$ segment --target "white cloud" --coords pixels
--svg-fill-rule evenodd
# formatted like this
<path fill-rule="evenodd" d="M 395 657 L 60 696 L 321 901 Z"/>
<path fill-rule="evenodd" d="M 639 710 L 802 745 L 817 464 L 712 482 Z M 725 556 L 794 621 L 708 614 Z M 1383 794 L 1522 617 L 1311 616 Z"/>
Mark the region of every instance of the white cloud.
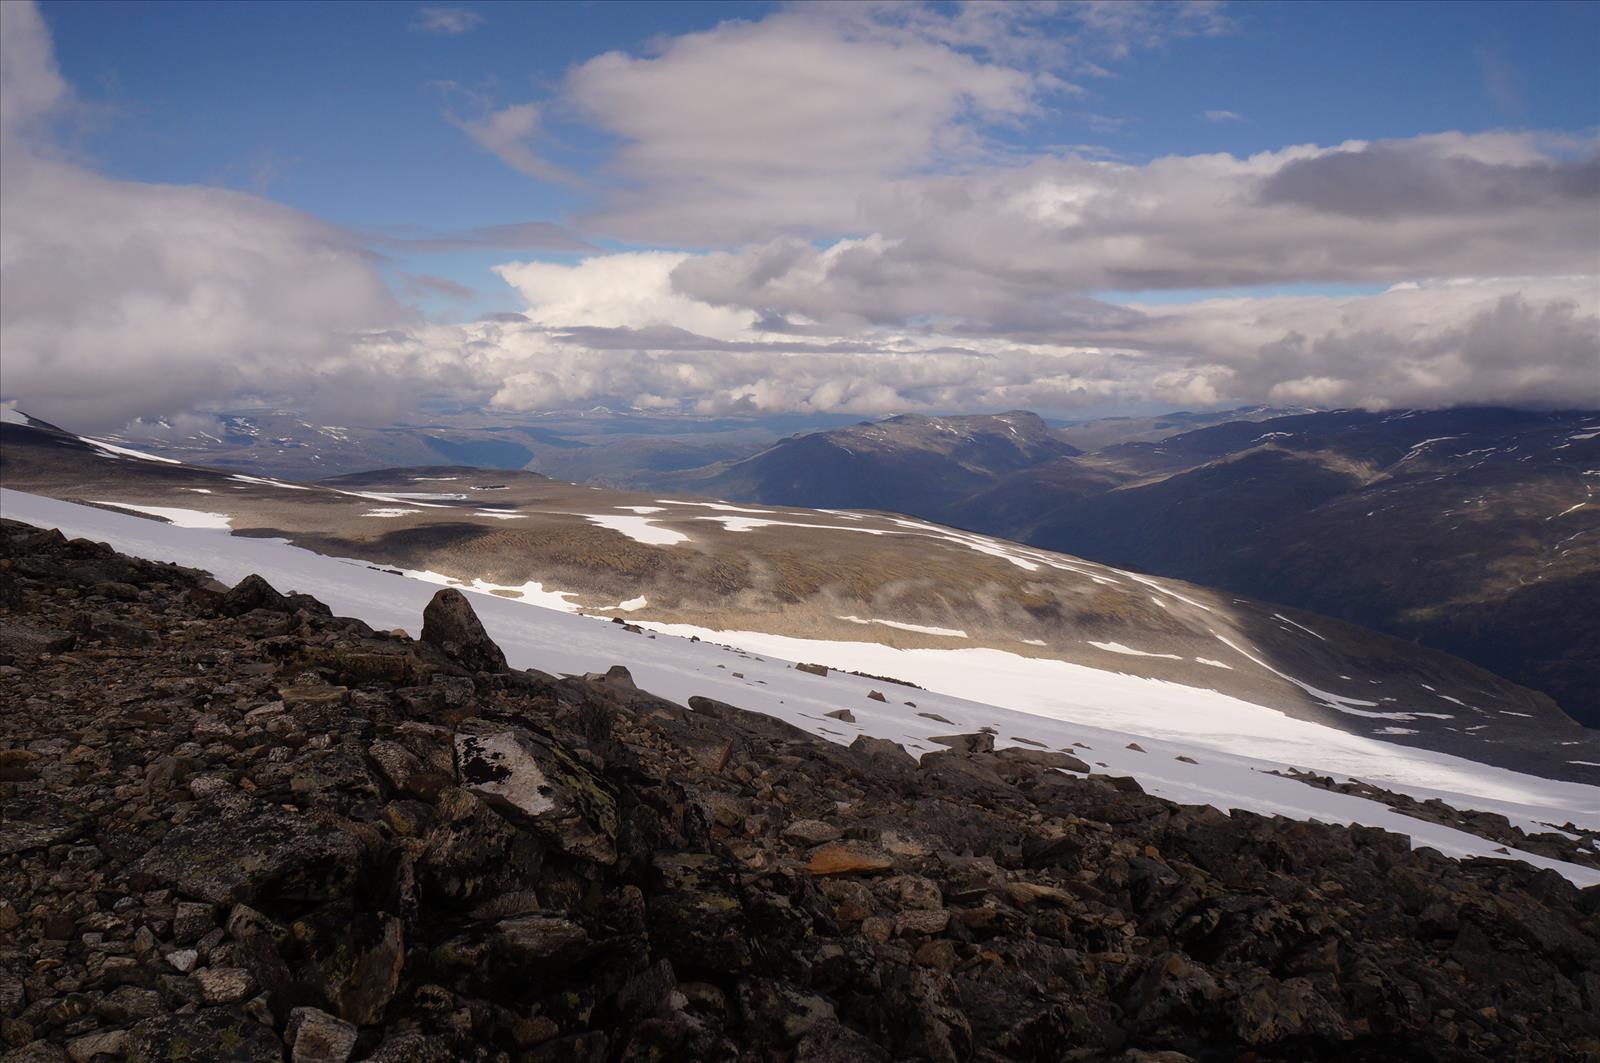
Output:
<path fill-rule="evenodd" d="M 892 322 L 931 316 L 973 331 L 1044 331 L 1097 312 L 1082 293 L 1338 282 L 1387 284 L 1428 276 L 1478 277 L 1593 272 L 1600 235 L 1600 163 L 1592 156 L 1570 157 L 1574 145 L 1529 134 L 1442 135 L 1392 142 L 1296 146 L 1243 158 L 1224 154 L 1159 158 L 1143 165 L 1071 157 L 1042 159 L 1026 166 L 882 183 L 859 202 L 858 215 L 872 235 L 820 246 L 783 238 L 695 259 L 675 271 L 675 286 L 704 301 L 837 322 Z"/>
<path fill-rule="evenodd" d="M 1200 116 L 1207 121 L 1216 123 L 1239 122 L 1245 121 L 1242 115 L 1230 110 L 1217 109 L 1203 111 Z"/>
<path fill-rule="evenodd" d="M 172 413 L 201 402 L 246 391 L 353 394 L 382 402 L 401 377 L 378 367 L 352 344 L 352 335 L 406 321 L 363 251 L 336 228 L 254 196 L 208 188 L 113 181 L 52 157 L 40 123 L 66 98 L 39 12 L 30 4 L 0 3 L 0 239 L 0 344 L 4 365 L 3 389 L 35 414 L 85 428 L 118 424 L 136 415 Z"/>
<path fill-rule="evenodd" d="M 1029 112 L 1048 84 L 1039 76 L 969 55 L 916 35 L 875 33 L 879 23 L 840 22 L 821 9 L 788 10 L 758 22 L 733 22 L 671 40 L 659 54 L 645 59 L 609 52 L 577 67 L 565 90 L 572 104 L 622 141 L 612 166 L 633 185 L 614 193 L 594 225 L 641 240 L 718 243 L 781 231 L 830 231 L 854 226 L 857 196 L 885 178 L 982 154 L 980 123 L 1015 119 Z"/>
<path fill-rule="evenodd" d="M 639 328 L 668 325 L 713 338 L 727 339 L 742 334 L 754 322 L 755 314 L 747 310 L 715 307 L 675 292 L 670 281 L 673 270 L 690 256 L 684 253 L 660 252 L 632 252 L 589 257 L 572 266 L 537 262 L 513 263 L 494 268 L 527 302 L 526 317 L 534 324 L 560 330 L 581 326 Z"/>
<path fill-rule="evenodd" d="M 853 325 L 838 331 L 813 322 L 780 330 L 769 316 L 736 315 L 669 290 L 665 278 L 682 255 L 598 255 L 575 266 L 541 265 L 516 280 L 534 307 L 526 317 L 470 325 L 475 379 L 498 381 L 493 402 L 510 410 L 617 401 L 706 413 L 843 411 L 866 415 L 911 410 L 1038 408 L 1050 410 L 1149 400 L 1188 407 L 1261 401 L 1368 406 L 1434 406 L 1465 402 L 1568 406 L 1600 403 L 1600 294 L 1583 278 L 1531 278 L 1415 283 L 1372 296 L 1295 296 L 1219 299 L 1189 304 L 1123 307 L 1117 315 L 1062 323 L 1049 335 L 956 334 L 928 326 Z"/>
<path fill-rule="evenodd" d="M 572 176 L 560 167 L 538 156 L 532 148 L 542 128 L 541 110 L 537 104 L 525 103 L 492 111 L 477 119 L 469 120 L 452 116 L 451 121 L 468 134 L 474 142 L 517 171 L 537 179 L 563 182 L 572 180 Z"/>
<path fill-rule="evenodd" d="M 484 15 L 468 9 L 455 7 L 425 6 L 419 9 L 413 23 L 413 27 L 424 32 L 453 36 L 464 34 L 484 21 Z"/>
<path fill-rule="evenodd" d="M 989 135 L 1076 91 L 1065 77 L 1096 77 L 1090 58 L 1216 28 L 1210 8 L 1076 6 L 1071 41 L 1028 33 L 1036 9 L 1014 5 L 802 7 L 665 41 L 648 59 L 608 53 L 575 68 L 561 98 L 620 140 L 606 192 L 585 233 L 712 250 L 598 252 L 571 264 L 519 260 L 496 268 L 526 309 L 461 326 L 429 325 L 392 298 L 352 234 L 257 197 L 213 189 L 114 181 L 58 159 L 42 125 L 70 102 L 33 6 L 0 5 L 0 331 L 5 393 L 31 412 L 87 429 L 262 394 L 301 404 L 405 403 L 426 392 L 528 410 L 605 401 L 711 413 L 1041 408 L 1056 411 L 1125 401 L 1190 406 L 1263 400 L 1377 406 L 1493 402 L 1600 405 L 1600 292 L 1594 281 L 1600 194 L 1593 141 L 1511 132 L 1288 147 L 1243 158 L 1220 154 L 1122 162 L 1086 153 L 1019 158 L 999 150 Z M 539 102 L 493 108 L 474 100 L 476 118 L 456 120 L 484 148 L 534 178 L 568 179 L 538 153 L 545 115 Z M 1387 285 L 1378 295 L 1215 299 L 1186 305 L 1140 304 L 1095 293 L 1292 283 Z M 390 247 L 590 249 L 573 232 L 535 222 L 386 240 Z M 418 272 L 405 279 L 411 294 L 463 295 L 454 283 Z"/>

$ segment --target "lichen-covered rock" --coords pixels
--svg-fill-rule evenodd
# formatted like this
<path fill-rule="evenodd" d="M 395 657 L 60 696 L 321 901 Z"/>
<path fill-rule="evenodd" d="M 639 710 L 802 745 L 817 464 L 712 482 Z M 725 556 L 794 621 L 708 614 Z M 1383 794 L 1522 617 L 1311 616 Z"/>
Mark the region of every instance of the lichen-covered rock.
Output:
<path fill-rule="evenodd" d="M 280 899 L 302 902 L 326 901 L 346 895 L 360 874 L 365 854 L 361 840 L 336 826 L 298 815 L 246 798 L 228 808 L 210 807 L 185 824 L 173 828 L 134 864 L 132 871 L 187 895 L 219 906 L 249 901 L 267 892 Z"/>
<path fill-rule="evenodd" d="M 190 1013 L 176 1013 L 142 1021 L 129 1031 L 124 1047 L 127 1063 L 177 1063 L 205 1060 L 209 1063 L 281 1063 L 283 1057 L 281 1041 L 272 1030 L 232 1008 L 204 1008 Z"/>
<path fill-rule="evenodd" d="M 483 734 L 458 734 L 455 743 L 457 773 L 463 787 L 511 820 L 537 829 L 567 853 L 605 863 L 615 862 L 618 825 L 616 799 L 609 786 L 581 765 L 569 752 L 520 728 Z"/>
<path fill-rule="evenodd" d="M 285 1033 L 287 1041 L 291 1047 L 291 1063 L 346 1063 L 355 1049 L 358 1033 L 355 1026 L 313 1007 L 297 1007 L 292 1010 Z"/>

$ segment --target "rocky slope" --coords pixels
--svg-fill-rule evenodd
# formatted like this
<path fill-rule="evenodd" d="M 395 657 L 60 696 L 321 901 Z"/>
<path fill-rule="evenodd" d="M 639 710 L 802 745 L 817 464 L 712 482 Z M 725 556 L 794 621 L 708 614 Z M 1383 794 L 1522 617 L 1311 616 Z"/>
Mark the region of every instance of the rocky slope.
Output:
<path fill-rule="evenodd" d="M 1173 805 L 1056 750 L 993 748 L 991 735 L 952 735 L 919 763 L 898 746 L 864 737 L 847 749 L 729 705 L 697 699 L 688 709 L 635 689 L 624 669 L 572 680 L 509 670 L 459 593 L 444 589 L 426 609 L 422 640 L 377 631 L 250 577 L 228 590 L 198 572 L 131 559 L 94 544 L 7 522 L 0 529 L 0 1027 L 11 1060 L 815 1060 L 1569 1060 L 1600 1050 L 1600 887 L 1579 891 L 1558 875 L 1499 860 L 1449 861 L 1394 834 Z"/>

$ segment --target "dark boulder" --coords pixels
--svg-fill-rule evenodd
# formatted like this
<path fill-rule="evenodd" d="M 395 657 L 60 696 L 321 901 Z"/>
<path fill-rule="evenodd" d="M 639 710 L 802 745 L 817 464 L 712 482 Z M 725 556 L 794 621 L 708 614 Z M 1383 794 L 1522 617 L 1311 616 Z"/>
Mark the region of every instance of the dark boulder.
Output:
<path fill-rule="evenodd" d="M 464 594 L 452 588 L 444 588 L 437 592 L 424 610 L 421 637 L 423 642 L 437 647 L 450 659 L 471 672 L 504 672 L 508 668 L 503 652 L 489 637 Z"/>

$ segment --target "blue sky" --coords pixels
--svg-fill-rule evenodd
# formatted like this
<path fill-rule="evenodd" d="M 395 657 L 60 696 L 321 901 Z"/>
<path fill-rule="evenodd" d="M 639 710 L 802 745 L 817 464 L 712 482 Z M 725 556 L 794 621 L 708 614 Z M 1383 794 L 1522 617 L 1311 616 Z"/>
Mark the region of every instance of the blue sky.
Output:
<path fill-rule="evenodd" d="M 443 5 L 483 17 L 460 35 L 420 30 L 416 4 L 290 3 L 193 4 L 60 0 L 43 5 L 63 73 L 95 110 L 83 119 L 77 146 L 102 171 L 131 180 L 222 185 L 252 191 L 360 231 L 425 233 L 535 220 L 570 221 L 588 205 L 584 189 L 529 179 L 473 145 L 445 115 L 472 110 L 469 92 L 499 103 L 554 95 L 566 70 L 607 50 L 649 55 L 653 41 L 735 19 L 759 20 L 779 5 L 651 2 Z M 1455 5 L 1341 2 L 1245 5 L 1228 10 L 1228 32 L 1173 40 L 1119 59 L 1099 56 L 1107 75 L 1076 78 L 1084 93 L 1057 95 L 1045 115 L 993 133 L 1000 142 L 1028 154 L 1068 145 L 1138 161 L 1169 154 L 1266 152 L 1291 144 L 1402 137 L 1443 130 L 1480 131 L 1511 127 L 1579 131 L 1600 121 L 1593 74 L 1600 57 L 1600 5 L 1577 3 L 1474 3 Z M 387 248 L 394 273 L 408 269 L 449 278 L 481 293 L 467 304 L 427 297 L 428 308 L 448 315 L 513 304 L 490 267 L 506 258 L 504 251 L 418 256 Z M 551 154 L 583 175 L 603 168 L 611 138 L 558 111 Z M 1373 292 L 1383 285 L 1284 286 L 1287 291 Z M 1151 300 L 1173 303 L 1207 293 L 1152 292 Z M 587 238 L 610 248 L 624 243 L 592 232 Z M 572 254 L 554 250 L 539 257 L 570 261 Z"/>
<path fill-rule="evenodd" d="M 433 396 L 524 412 L 597 403 L 701 414 L 864 414 L 1032 407 L 1050 412 L 1275 402 L 1314 405 L 1600 402 L 1600 3 L 995 3 L 803 4 L 120 3 L 14 0 L 3 5 L 4 148 L 6 396 L 100 423 L 257 400 L 361 402 L 388 412 Z"/>

